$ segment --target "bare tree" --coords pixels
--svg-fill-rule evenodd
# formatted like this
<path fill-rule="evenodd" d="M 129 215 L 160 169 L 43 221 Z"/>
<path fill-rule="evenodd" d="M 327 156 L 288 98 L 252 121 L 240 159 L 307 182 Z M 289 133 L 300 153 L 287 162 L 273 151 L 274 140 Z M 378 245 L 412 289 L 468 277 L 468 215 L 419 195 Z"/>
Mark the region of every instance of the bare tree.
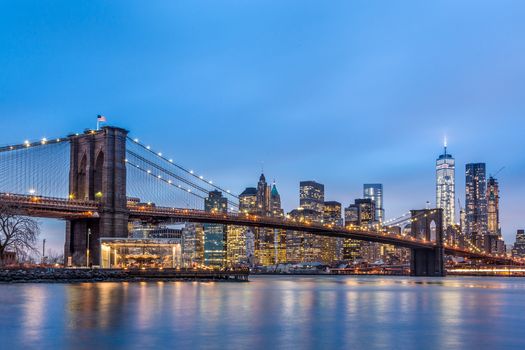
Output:
<path fill-rule="evenodd" d="M 35 220 L 31 218 L 18 215 L 17 216 L 15 208 L 3 206 L 4 207 L 0 207 L 0 265 L 3 265 L 7 252 L 15 252 L 19 259 L 23 259 L 37 252 L 36 244 L 40 231 L 39 223 Z"/>

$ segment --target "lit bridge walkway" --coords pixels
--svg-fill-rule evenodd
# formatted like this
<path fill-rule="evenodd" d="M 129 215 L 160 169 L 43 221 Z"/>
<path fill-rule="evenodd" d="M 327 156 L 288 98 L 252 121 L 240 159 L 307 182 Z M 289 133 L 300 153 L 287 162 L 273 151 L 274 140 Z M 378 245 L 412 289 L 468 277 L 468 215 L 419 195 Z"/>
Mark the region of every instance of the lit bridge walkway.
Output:
<path fill-rule="evenodd" d="M 304 232 L 319 236 L 343 238 L 387 244 L 414 249 L 436 249 L 437 243 L 426 239 L 392 233 L 385 230 L 378 230 L 362 227 L 351 227 L 347 228 L 338 226 L 284 218 L 263 217 L 254 215 L 237 213 L 214 213 L 201 210 L 181 208 L 160 207 L 152 205 L 140 204 L 129 204 L 127 207 L 129 219 L 136 219 L 166 223 L 192 222 L 268 228 Z M 74 218 L 99 218 L 100 203 L 96 201 L 68 199 L 4 193 L 0 193 L 0 204 L 15 208 L 18 214 L 46 218 L 56 218 L 68 220 Z M 484 253 L 470 249 L 464 249 L 444 243 L 442 246 L 446 255 L 460 256 L 477 259 L 487 259 L 496 263 L 509 264 L 523 264 L 522 260 L 509 258 L 505 256 Z"/>

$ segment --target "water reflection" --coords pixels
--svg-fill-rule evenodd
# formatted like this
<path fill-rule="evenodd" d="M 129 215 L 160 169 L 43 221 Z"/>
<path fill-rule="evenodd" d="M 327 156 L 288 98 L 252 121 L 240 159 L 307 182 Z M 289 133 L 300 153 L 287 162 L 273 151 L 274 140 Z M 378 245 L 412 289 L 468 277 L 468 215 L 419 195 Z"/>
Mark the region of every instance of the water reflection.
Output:
<path fill-rule="evenodd" d="M 484 348 L 525 348 L 520 326 L 525 323 L 525 315 L 517 311 L 525 309 L 525 280 L 517 279 L 466 278 L 424 279 L 386 277 L 339 277 L 320 276 L 316 277 L 253 277 L 251 283 L 216 283 L 176 282 L 25 285 L 0 285 L 0 335 L 3 340 L 2 348 L 145 348 L 160 347 L 197 348 L 242 348 L 265 349 L 298 348 L 307 349 L 328 348 L 425 349 Z"/>

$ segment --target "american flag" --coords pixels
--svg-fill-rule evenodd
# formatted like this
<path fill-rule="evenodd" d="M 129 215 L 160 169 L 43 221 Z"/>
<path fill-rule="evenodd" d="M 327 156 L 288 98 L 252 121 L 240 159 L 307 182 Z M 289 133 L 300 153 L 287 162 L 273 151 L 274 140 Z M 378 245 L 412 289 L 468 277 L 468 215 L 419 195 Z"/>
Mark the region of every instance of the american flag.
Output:
<path fill-rule="evenodd" d="M 101 115 L 97 115 L 97 121 L 100 122 L 106 122 L 106 117 Z"/>

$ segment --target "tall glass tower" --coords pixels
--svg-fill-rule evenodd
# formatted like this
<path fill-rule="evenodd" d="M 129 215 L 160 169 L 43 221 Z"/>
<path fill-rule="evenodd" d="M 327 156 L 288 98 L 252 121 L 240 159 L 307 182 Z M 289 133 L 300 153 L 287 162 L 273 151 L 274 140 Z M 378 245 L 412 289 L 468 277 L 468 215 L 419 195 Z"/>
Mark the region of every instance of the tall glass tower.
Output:
<path fill-rule="evenodd" d="M 445 229 L 449 226 L 455 224 L 455 160 L 451 154 L 447 153 L 447 144 L 445 140 L 444 147 L 444 152 L 436 159 L 436 207 L 443 209 L 443 228 Z"/>
<path fill-rule="evenodd" d="M 465 203 L 466 217 L 466 233 L 468 238 L 470 239 L 480 248 L 484 247 L 484 240 L 487 230 L 487 208 L 486 185 L 486 170 L 485 163 L 471 163 L 466 165 L 466 199 Z"/>
<path fill-rule="evenodd" d="M 375 220 L 382 224 L 384 219 L 383 196 L 383 184 L 364 184 L 363 189 L 363 197 L 366 199 L 370 199 L 374 202 L 375 210 Z"/>

